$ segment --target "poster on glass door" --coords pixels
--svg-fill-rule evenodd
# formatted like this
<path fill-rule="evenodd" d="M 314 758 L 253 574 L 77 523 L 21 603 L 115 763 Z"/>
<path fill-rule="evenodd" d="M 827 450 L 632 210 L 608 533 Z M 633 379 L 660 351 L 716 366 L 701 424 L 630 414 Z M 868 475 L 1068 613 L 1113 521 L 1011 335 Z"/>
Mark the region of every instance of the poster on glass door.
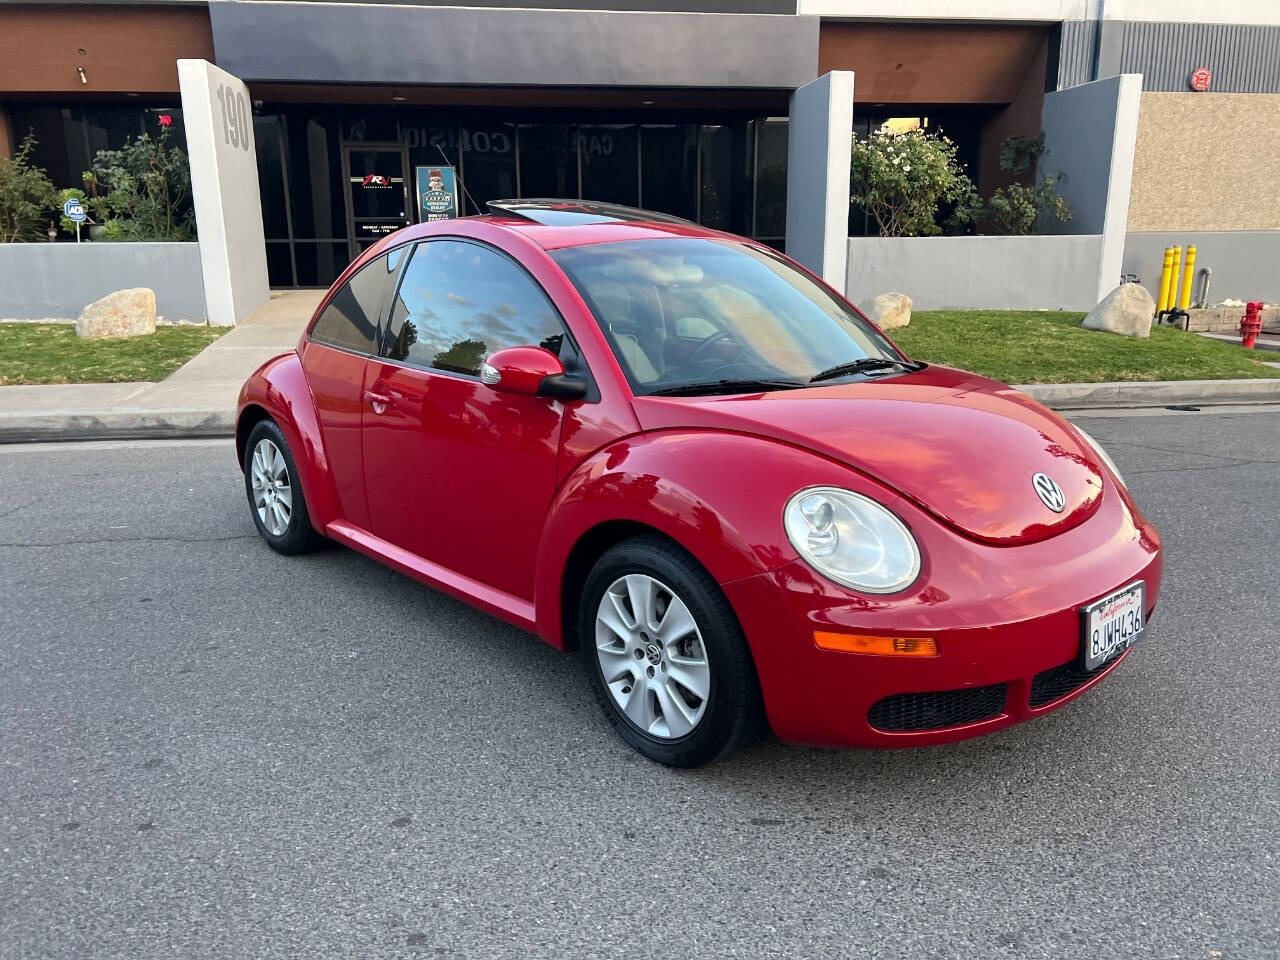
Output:
<path fill-rule="evenodd" d="M 456 173 L 452 166 L 440 165 L 416 166 L 416 179 L 419 215 L 419 223 L 454 218 L 458 216 L 458 193 Z"/>

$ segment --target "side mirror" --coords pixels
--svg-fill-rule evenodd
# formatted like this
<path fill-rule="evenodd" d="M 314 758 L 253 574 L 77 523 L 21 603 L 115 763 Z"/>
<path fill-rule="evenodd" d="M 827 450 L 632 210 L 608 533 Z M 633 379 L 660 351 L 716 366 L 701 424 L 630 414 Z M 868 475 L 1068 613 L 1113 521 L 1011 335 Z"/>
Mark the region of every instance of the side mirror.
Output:
<path fill-rule="evenodd" d="M 495 351 L 481 365 L 480 378 L 483 383 L 498 391 L 520 395 L 552 397 L 562 399 L 581 399 L 587 395 L 587 382 L 584 378 L 568 375 L 558 357 L 542 347 L 528 346 L 516 346 Z"/>

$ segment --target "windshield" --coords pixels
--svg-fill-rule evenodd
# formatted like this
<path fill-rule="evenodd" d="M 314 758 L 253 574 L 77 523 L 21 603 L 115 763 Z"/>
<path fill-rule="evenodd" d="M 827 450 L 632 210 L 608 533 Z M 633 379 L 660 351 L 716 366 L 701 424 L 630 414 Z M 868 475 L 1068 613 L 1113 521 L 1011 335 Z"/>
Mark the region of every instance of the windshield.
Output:
<path fill-rule="evenodd" d="M 745 389 L 777 389 L 804 384 L 834 367 L 869 358 L 901 361 L 901 356 L 883 335 L 814 281 L 779 258 L 732 240 L 701 238 L 667 238 L 590 244 L 552 252 L 593 312 L 636 394 L 670 393 L 707 384 L 707 390 L 742 383 Z M 847 375 L 869 375 L 854 368 Z"/>

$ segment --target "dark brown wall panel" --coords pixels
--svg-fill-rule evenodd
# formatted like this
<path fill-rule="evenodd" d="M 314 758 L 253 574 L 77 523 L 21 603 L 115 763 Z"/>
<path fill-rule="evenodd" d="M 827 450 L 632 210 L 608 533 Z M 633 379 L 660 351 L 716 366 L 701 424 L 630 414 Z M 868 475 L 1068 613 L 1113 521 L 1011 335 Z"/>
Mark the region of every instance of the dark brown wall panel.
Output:
<path fill-rule="evenodd" d="M 819 75 L 835 69 L 855 71 L 855 94 L 859 104 L 890 103 L 937 104 L 1007 104 L 1013 101 L 1045 42 L 1048 30 L 1043 26 L 966 24 L 952 25 L 863 23 L 823 23 L 820 34 Z"/>
<path fill-rule="evenodd" d="M 1009 106 L 995 113 L 983 126 L 982 133 L 979 189 L 985 195 L 1016 180 L 1020 180 L 1029 185 L 1034 182 L 1035 171 L 1029 171 L 1021 177 L 1016 177 L 1001 170 L 999 166 L 999 154 L 1005 138 L 1015 135 L 1033 137 L 1041 131 L 1048 43 L 1046 39 L 1041 45 L 1029 68 L 1017 94 Z M 1046 170 L 1053 170 L 1052 157 L 1045 157 Z"/>
<path fill-rule="evenodd" d="M 156 6 L 121 7 L 0 5 L 0 93 L 157 93 L 178 91 L 176 59 L 183 58 L 213 59 L 213 46 L 208 14 L 204 7 L 187 8 Z M 81 80 L 77 67 L 83 67 L 85 82 Z"/>

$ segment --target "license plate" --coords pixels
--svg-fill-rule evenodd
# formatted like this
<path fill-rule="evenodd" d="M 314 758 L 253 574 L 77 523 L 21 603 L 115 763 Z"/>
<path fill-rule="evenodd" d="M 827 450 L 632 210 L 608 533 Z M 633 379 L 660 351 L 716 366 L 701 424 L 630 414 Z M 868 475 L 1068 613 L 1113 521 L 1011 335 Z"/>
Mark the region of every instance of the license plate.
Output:
<path fill-rule="evenodd" d="M 1145 627 L 1145 582 L 1139 581 L 1101 600 L 1082 608 L 1083 630 L 1081 660 L 1085 671 L 1092 671 L 1102 666 L 1127 649 L 1138 639 Z"/>

